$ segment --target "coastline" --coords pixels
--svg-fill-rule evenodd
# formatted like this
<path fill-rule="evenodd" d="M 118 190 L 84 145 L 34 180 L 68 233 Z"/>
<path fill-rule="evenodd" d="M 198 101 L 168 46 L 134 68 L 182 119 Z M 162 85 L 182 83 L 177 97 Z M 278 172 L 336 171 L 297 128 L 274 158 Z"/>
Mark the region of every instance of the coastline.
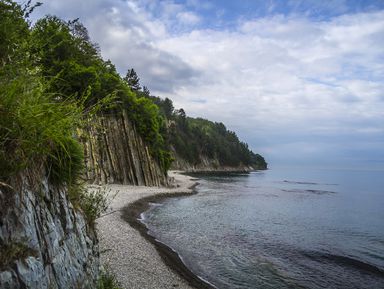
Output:
<path fill-rule="evenodd" d="M 211 289 L 216 288 L 200 278 L 186 267 L 177 252 L 176 252 L 165 244 L 160 242 L 154 237 L 148 234 L 148 229 L 140 220 L 140 215 L 150 208 L 150 203 L 156 203 L 171 197 L 177 197 L 190 195 L 194 193 L 185 193 L 182 192 L 178 193 L 166 193 L 147 197 L 130 204 L 123 209 L 122 218 L 128 222 L 133 228 L 137 229 L 144 238 L 149 242 L 154 245 L 165 264 L 180 276 L 186 280 L 189 284 L 195 288 Z"/>
<path fill-rule="evenodd" d="M 139 220 L 141 213 L 149 208 L 151 202 L 159 202 L 167 198 L 195 194 L 194 188 L 197 184 L 196 179 L 183 175 L 178 171 L 168 172 L 174 183 L 174 188 L 115 185 L 108 185 L 111 195 L 117 194 L 111 203 L 107 212 L 96 221 L 100 240 L 101 264 L 114 274 L 123 288 L 215 288 L 190 271 L 184 264 L 176 252 L 147 233 L 149 229 Z"/>

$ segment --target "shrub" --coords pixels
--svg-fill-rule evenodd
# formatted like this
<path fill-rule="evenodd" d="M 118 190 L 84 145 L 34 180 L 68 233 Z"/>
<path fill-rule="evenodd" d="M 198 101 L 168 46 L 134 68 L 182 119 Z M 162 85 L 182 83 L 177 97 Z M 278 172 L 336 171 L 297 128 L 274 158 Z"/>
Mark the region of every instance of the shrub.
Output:
<path fill-rule="evenodd" d="M 75 189 L 75 194 L 70 191 L 70 195 L 74 204 L 79 206 L 83 212 L 87 220 L 89 225 L 94 226 L 95 220 L 101 216 L 108 208 L 111 202 L 116 195 L 110 195 L 110 188 L 109 191 L 106 187 L 90 188 L 86 189 L 83 185 L 83 189 Z"/>
<path fill-rule="evenodd" d="M 54 96 L 44 92 L 44 83 L 41 79 L 28 75 L 20 75 L 10 80 L 0 78 L 0 161 L 0 179 L 4 180 L 27 167 L 33 167 L 37 161 L 44 162 L 49 158 L 51 167 L 55 168 L 56 179 L 67 182 L 69 173 L 74 177 L 74 173 L 79 173 L 78 159 L 82 157 L 79 154 L 79 147 L 73 137 L 75 129 L 81 119 L 81 108 L 77 103 L 68 101 L 64 102 L 57 102 Z M 59 177 L 61 170 L 63 175 Z"/>
<path fill-rule="evenodd" d="M 47 161 L 49 172 L 50 181 L 55 184 L 61 184 L 65 183 L 70 185 L 74 183 L 77 177 L 83 172 L 84 164 L 84 159 L 83 148 L 80 143 L 73 138 L 68 137 L 54 147 L 52 151 L 48 157 L 48 161 Z"/>
<path fill-rule="evenodd" d="M 102 272 L 99 279 L 97 289 L 121 289 L 120 285 L 116 279 L 116 278 L 111 272 L 106 270 L 107 271 Z"/>

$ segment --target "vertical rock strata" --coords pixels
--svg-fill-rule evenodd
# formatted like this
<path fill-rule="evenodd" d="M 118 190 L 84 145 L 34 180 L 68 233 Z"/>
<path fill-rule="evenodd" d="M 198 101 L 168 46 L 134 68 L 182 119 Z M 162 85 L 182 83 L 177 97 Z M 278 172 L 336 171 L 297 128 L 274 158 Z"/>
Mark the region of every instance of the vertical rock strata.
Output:
<path fill-rule="evenodd" d="M 0 183 L 0 247 L 1 251 L 0 276 L 0 288 L 5 289 L 29 288 L 38 289 L 95 288 L 99 272 L 99 262 L 98 243 L 94 230 L 89 227 L 82 214 L 73 208 L 68 199 L 68 195 L 65 189 L 52 186 L 45 177 L 39 178 L 39 185 L 31 186 L 30 178 L 23 175 L 9 185 Z"/>
<path fill-rule="evenodd" d="M 68 190 L 50 184 L 42 169 L 36 169 L 29 168 L 27 172 L 13 178 L 9 184 L 0 183 L 0 289 L 56 289 L 79 288 L 95 288 L 99 273 L 99 259 L 98 242 L 95 232 L 88 224 L 79 210 L 74 208 L 68 198 Z M 136 185 L 155 186 L 167 185 L 167 177 L 150 154 L 149 148 L 145 144 L 128 118 L 126 111 L 119 114 L 99 116 L 89 121 L 88 127 L 78 131 L 78 135 L 84 147 L 86 171 L 85 176 L 90 182 L 98 184 L 115 183 Z"/>
<path fill-rule="evenodd" d="M 160 168 L 157 163 L 150 154 L 148 146 L 145 144 L 128 118 L 127 114 L 124 110 L 121 114 L 108 115 L 100 116 L 89 121 L 88 127 L 79 132 L 80 138 L 84 146 L 86 171 L 86 178 L 92 183 L 99 184 L 114 183 L 134 185 L 156 186 L 167 185 L 167 179 L 166 175 Z"/>

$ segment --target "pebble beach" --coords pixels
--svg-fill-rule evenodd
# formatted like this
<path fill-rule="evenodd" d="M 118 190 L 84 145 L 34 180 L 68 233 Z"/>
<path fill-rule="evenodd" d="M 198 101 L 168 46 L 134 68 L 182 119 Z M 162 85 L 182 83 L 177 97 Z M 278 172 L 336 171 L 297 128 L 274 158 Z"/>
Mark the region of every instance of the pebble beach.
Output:
<path fill-rule="evenodd" d="M 189 282 L 164 262 L 164 257 L 160 256 L 159 251 L 154 244 L 148 241 L 140 230 L 131 226 L 123 216 L 124 211 L 129 213 L 130 209 L 134 203 L 144 198 L 168 195 L 187 194 L 192 194 L 196 181 L 190 177 L 183 175 L 178 172 L 170 172 L 169 175 L 173 180 L 173 188 L 136 186 L 118 185 L 108 185 L 109 194 L 114 197 L 110 203 L 108 211 L 97 220 L 97 229 L 100 242 L 101 262 L 102 266 L 115 275 L 122 288 L 137 289 L 149 288 L 153 289 L 160 288 L 195 288 L 201 286 L 191 286 L 191 282 Z"/>

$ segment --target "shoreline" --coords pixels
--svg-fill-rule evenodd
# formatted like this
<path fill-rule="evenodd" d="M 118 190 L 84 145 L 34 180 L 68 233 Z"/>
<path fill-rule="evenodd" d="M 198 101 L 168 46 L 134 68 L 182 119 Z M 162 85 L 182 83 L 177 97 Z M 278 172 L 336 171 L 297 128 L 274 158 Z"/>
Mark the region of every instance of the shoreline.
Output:
<path fill-rule="evenodd" d="M 216 288 L 191 271 L 184 263 L 177 252 L 165 244 L 159 241 L 153 236 L 148 233 L 148 228 L 144 223 L 140 221 L 140 215 L 150 208 L 150 203 L 162 202 L 164 200 L 170 198 L 188 196 L 198 193 L 193 188 L 189 188 L 194 191 L 191 193 L 180 192 L 159 194 L 143 198 L 136 201 L 123 208 L 122 218 L 128 222 L 132 227 L 139 231 L 142 236 L 149 242 L 154 245 L 165 264 L 180 276 L 186 280 L 189 284 L 195 288 L 210 289 L 216 289 Z M 197 183 L 193 187 L 199 184 Z"/>
<path fill-rule="evenodd" d="M 111 202 L 108 211 L 97 220 L 97 227 L 100 243 L 100 261 L 102 266 L 115 275 L 122 288 L 149 288 L 153 289 L 160 288 L 176 288 L 180 289 L 199 288 L 216 288 L 189 270 L 179 257 L 178 253 L 148 234 L 148 229 L 140 220 L 140 215 L 148 209 L 151 202 L 159 202 L 167 198 L 191 195 L 197 193 L 194 189 L 198 183 L 195 178 L 184 175 L 179 171 L 173 171 L 168 174 L 173 181 L 174 187 L 170 188 L 162 187 L 152 187 L 121 185 L 107 185 L 106 188 L 110 191 L 110 195 L 117 194 Z"/>

